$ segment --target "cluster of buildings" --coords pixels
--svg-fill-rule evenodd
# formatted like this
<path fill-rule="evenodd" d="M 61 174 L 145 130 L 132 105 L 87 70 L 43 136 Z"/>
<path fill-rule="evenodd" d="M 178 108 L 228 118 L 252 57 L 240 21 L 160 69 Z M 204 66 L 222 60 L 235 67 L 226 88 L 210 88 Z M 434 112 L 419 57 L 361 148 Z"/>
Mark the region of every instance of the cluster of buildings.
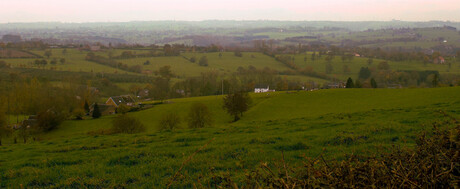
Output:
<path fill-rule="evenodd" d="M 129 95 L 124 95 L 120 96 L 115 96 L 109 97 L 107 101 L 103 104 L 98 104 L 98 107 L 101 113 L 101 115 L 108 115 L 115 114 L 118 107 L 122 105 L 125 105 L 129 107 L 135 107 L 136 105 L 134 98 L 133 98 Z M 92 112 L 93 114 L 95 104 L 92 104 L 90 108 L 90 110 L 89 114 L 92 115 Z"/>

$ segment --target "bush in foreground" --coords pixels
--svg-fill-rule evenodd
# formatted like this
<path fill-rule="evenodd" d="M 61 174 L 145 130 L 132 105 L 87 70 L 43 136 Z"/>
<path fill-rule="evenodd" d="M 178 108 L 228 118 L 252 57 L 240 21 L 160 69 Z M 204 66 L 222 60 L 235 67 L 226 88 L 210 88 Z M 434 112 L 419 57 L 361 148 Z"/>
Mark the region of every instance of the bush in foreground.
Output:
<path fill-rule="evenodd" d="M 113 120 L 113 124 L 112 129 L 113 133 L 123 133 L 130 134 L 144 132 L 146 129 L 144 125 L 137 119 L 133 117 L 129 116 L 125 114 L 123 114 L 118 116 Z"/>
<path fill-rule="evenodd" d="M 439 129 L 437 124 L 434 125 L 433 133 L 423 134 L 417 139 L 417 146 L 413 149 L 394 147 L 390 152 L 371 156 L 363 156 L 351 155 L 343 161 L 327 161 L 321 156 L 314 158 L 304 158 L 300 166 L 287 165 L 283 159 L 271 165 L 267 163 L 261 163 L 259 167 L 247 172 L 244 180 L 237 183 L 228 175 L 213 175 L 210 183 L 215 183 L 215 187 L 230 188 L 237 187 L 240 182 L 249 188 L 368 188 L 454 188 L 458 187 L 460 176 L 460 156 L 459 152 L 460 142 L 460 126 L 455 119 L 456 128 L 450 129 Z"/>
<path fill-rule="evenodd" d="M 213 121 L 212 118 L 211 113 L 206 105 L 201 103 L 196 103 L 192 105 L 189 114 L 189 121 L 188 123 L 190 128 L 203 128 L 203 127 L 211 125 Z"/>
<path fill-rule="evenodd" d="M 162 130 L 171 130 L 176 129 L 179 124 L 180 124 L 181 120 L 177 112 L 171 112 L 164 114 L 159 121 L 159 126 L 161 129 Z"/>
<path fill-rule="evenodd" d="M 58 112 L 51 109 L 44 111 L 38 113 L 37 118 L 37 122 L 39 130 L 44 131 L 46 132 L 54 129 L 60 125 L 65 119 L 65 116 Z"/>

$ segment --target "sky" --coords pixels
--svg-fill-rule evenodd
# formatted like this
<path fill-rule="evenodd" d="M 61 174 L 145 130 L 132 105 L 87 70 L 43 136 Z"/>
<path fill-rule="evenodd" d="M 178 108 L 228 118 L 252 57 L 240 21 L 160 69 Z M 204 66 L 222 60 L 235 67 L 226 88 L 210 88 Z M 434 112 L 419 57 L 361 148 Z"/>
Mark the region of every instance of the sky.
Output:
<path fill-rule="evenodd" d="M 27 22 L 115 22 L 138 21 L 173 20 L 195 21 L 206 20 L 284 20 L 307 21 L 388 21 L 394 19 L 408 21 L 426 21 L 435 20 L 460 22 L 460 0 L 0 0 L 0 23 Z"/>

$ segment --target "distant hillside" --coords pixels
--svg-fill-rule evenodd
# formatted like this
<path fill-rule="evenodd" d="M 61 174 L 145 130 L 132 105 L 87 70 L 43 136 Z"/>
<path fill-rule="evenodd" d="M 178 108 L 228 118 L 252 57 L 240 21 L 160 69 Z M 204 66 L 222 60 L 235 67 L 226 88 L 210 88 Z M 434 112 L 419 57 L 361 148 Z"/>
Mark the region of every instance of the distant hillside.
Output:
<path fill-rule="evenodd" d="M 320 31 L 324 32 L 341 30 L 345 32 L 352 31 L 362 31 L 395 28 L 416 28 L 439 27 L 449 26 L 455 28 L 460 28 L 460 22 L 454 22 L 433 21 L 425 22 L 387 21 L 370 21 L 350 22 L 328 21 L 230 21 L 209 20 L 205 21 L 153 21 L 119 22 L 81 23 L 61 23 L 57 22 L 33 23 L 8 23 L 0 24 L 0 36 L 11 34 L 20 35 L 24 39 L 32 39 L 37 38 L 57 41 L 59 43 L 94 43 L 98 42 L 103 44 L 128 43 L 150 44 L 157 43 L 167 43 L 180 42 L 184 40 L 200 40 L 193 45 L 207 45 L 211 43 L 230 44 L 244 42 L 249 42 L 254 39 L 279 38 L 276 36 L 264 34 L 262 32 L 273 32 L 290 33 L 290 35 L 283 34 L 283 39 L 289 37 L 308 36 L 307 32 L 316 32 Z M 215 39 L 211 39 L 209 43 L 204 43 L 199 39 L 208 36 L 214 36 Z M 299 35 L 294 32 L 304 32 Z"/>

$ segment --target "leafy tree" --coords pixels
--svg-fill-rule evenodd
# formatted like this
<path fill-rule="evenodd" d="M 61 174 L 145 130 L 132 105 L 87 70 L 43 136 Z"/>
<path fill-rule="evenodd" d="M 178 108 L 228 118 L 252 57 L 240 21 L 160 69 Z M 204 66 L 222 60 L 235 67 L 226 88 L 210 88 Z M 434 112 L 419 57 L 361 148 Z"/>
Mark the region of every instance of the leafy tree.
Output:
<path fill-rule="evenodd" d="M 29 127 L 24 126 L 26 125 L 22 125 L 16 132 L 16 136 L 17 136 L 23 139 L 23 143 L 25 144 L 26 143 L 28 138 L 29 138 L 31 128 Z M 16 144 L 16 141 L 15 142 Z"/>
<path fill-rule="evenodd" d="M 213 122 L 211 113 L 206 105 L 201 103 L 195 103 L 191 105 L 190 111 L 188 117 L 188 124 L 190 128 L 203 128 L 203 127 L 211 125 L 212 123 Z"/>
<path fill-rule="evenodd" d="M 57 64 L 57 61 L 54 57 L 50 62 L 50 64 L 55 65 Z"/>
<path fill-rule="evenodd" d="M 93 108 L 93 112 L 92 117 L 96 119 L 100 117 L 101 117 L 101 113 L 99 107 L 97 103 L 96 102 Z"/>
<path fill-rule="evenodd" d="M 349 77 L 346 84 L 346 88 L 354 88 L 354 85 L 353 80 Z"/>
<path fill-rule="evenodd" d="M 61 113 L 51 109 L 49 109 L 39 113 L 37 116 L 37 125 L 40 131 L 49 131 L 54 129 L 62 123 L 62 120 L 63 122 L 65 118 Z"/>
<path fill-rule="evenodd" d="M 314 62 L 316 58 L 316 52 L 313 52 L 311 56 L 311 60 Z"/>
<path fill-rule="evenodd" d="M 143 91 L 143 88 L 141 86 L 134 84 L 130 86 L 129 89 L 130 92 L 137 97 L 139 94 L 142 89 Z"/>
<path fill-rule="evenodd" d="M 67 53 L 67 49 L 65 48 L 62 50 L 62 54 L 65 55 Z"/>
<path fill-rule="evenodd" d="M 133 117 L 129 116 L 125 114 L 123 114 L 118 116 L 113 120 L 112 125 L 112 131 L 115 133 L 122 133 L 131 134 L 143 132 L 146 130 L 145 126 L 137 119 Z"/>
<path fill-rule="evenodd" d="M 36 66 L 40 66 L 41 61 L 37 59 L 34 61 L 34 63 Z"/>
<path fill-rule="evenodd" d="M 437 87 L 438 86 L 438 82 L 439 78 L 438 79 L 438 74 L 433 74 L 432 85 L 433 87 Z"/>
<path fill-rule="evenodd" d="M 159 127 L 163 130 L 172 130 L 176 128 L 180 124 L 181 120 L 177 112 L 173 111 L 175 112 L 170 112 L 163 115 L 159 121 Z"/>
<path fill-rule="evenodd" d="M 86 113 L 89 113 L 90 112 L 90 108 L 87 100 L 85 100 L 84 109 Z"/>
<path fill-rule="evenodd" d="M 160 76 L 167 79 L 171 78 L 173 75 L 172 71 L 171 70 L 171 66 L 167 65 L 166 66 L 160 67 L 158 73 L 159 71 Z"/>
<path fill-rule="evenodd" d="M 158 77 L 157 79 L 156 77 L 153 84 L 152 93 L 151 93 L 155 99 L 163 101 L 164 100 L 168 98 L 170 89 L 170 84 L 169 79 Z"/>
<path fill-rule="evenodd" d="M 381 62 L 380 62 L 378 66 L 378 69 L 383 70 L 390 70 L 390 68 L 389 64 L 385 61 Z"/>
<path fill-rule="evenodd" d="M 354 88 L 362 88 L 362 85 L 360 81 L 359 80 L 358 78 L 355 82 Z"/>
<path fill-rule="evenodd" d="M 65 58 L 61 58 L 60 61 L 61 64 L 63 64 L 67 61 L 66 60 Z"/>
<path fill-rule="evenodd" d="M 368 58 L 367 63 L 369 64 L 367 65 L 372 65 L 373 61 L 373 58 Z"/>
<path fill-rule="evenodd" d="M 50 58 L 51 54 L 52 56 L 52 51 L 50 50 L 46 50 L 44 54 L 47 58 Z"/>
<path fill-rule="evenodd" d="M 234 55 L 234 56 L 238 57 L 242 57 L 243 55 L 239 50 L 235 50 Z"/>
<path fill-rule="evenodd" d="M 44 60 L 35 60 L 34 64 L 38 66 L 38 67 L 43 66 L 43 67 L 47 65 L 49 63 L 47 61 L 43 59 Z"/>
<path fill-rule="evenodd" d="M 142 64 L 144 65 L 150 65 L 150 61 L 148 59 L 147 61 Z"/>
<path fill-rule="evenodd" d="M 206 56 L 202 56 L 200 59 L 198 64 L 201 66 L 208 66 L 208 60 Z"/>
<path fill-rule="evenodd" d="M 371 78 L 371 84 L 372 88 L 378 88 L 377 82 L 376 82 L 374 78 Z"/>
<path fill-rule="evenodd" d="M 196 61 L 196 57 L 194 56 L 190 58 L 189 61 L 193 63 L 197 62 Z"/>
<path fill-rule="evenodd" d="M 84 109 L 78 108 L 73 111 L 73 115 L 74 115 L 76 120 L 83 120 L 84 116 L 86 115 L 86 111 Z"/>
<path fill-rule="evenodd" d="M 367 79 L 371 76 L 371 72 L 369 68 L 367 67 L 361 67 L 359 74 L 359 79 Z"/>
<path fill-rule="evenodd" d="M 223 98 L 224 102 L 223 108 L 228 112 L 228 113 L 234 117 L 234 121 L 238 121 L 243 115 L 243 112 L 247 111 L 251 102 L 251 99 L 248 93 L 240 92 L 235 92 L 237 93 L 229 94 Z"/>
<path fill-rule="evenodd" d="M 11 134 L 11 130 L 8 127 L 6 116 L 3 112 L 0 112 L 0 146 L 2 146 L 2 138 L 5 137 L 6 137 Z"/>

